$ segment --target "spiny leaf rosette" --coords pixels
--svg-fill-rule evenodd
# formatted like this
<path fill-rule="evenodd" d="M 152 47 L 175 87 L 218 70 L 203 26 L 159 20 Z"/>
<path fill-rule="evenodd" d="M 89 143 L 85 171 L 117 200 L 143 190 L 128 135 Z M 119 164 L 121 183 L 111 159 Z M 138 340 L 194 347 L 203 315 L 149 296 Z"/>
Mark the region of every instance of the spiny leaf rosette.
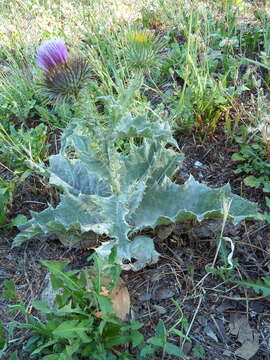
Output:
<path fill-rule="evenodd" d="M 159 44 L 157 40 L 151 31 L 141 30 L 132 31 L 127 34 L 125 41 L 125 53 L 128 63 L 131 67 L 140 68 L 144 69 L 149 68 L 155 64 L 158 60 L 158 55 L 160 48 L 161 44 Z"/>
<path fill-rule="evenodd" d="M 22 231 L 14 239 L 13 246 L 18 246 L 29 239 L 36 238 L 42 239 L 43 234 L 54 233 L 64 245 L 73 247 L 80 246 L 92 247 L 97 243 L 98 235 L 105 235 L 112 240 L 95 249 L 103 258 L 108 255 L 112 246 L 116 244 L 118 259 L 124 269 L 138 270 L 157 261 L 159 255 L 154 248 L 153 238 L 137 234 L 146 229 L 153 229 L 161 225 L 166 225 L 177 222 L 202 221 L 206 219 L 223 217 L 225 212 L 223 204 L 226 199 L 232 200 L 227 219 L 238 222 L 244 219 L 252 219 L 257 217 L 257 205 L 250 202 L 232 193 L 229 184 L 218 189 L 213 189 L 196 181 L 191 177 L 181 186 L 170 181 L 176 169 L 183 162 L 183 154 L 165 146 L 169 144 L 178 147 L 173 137 L 169 124 L 164 120 L 150 118 L 147 113 L 136 116 L 126 110 L 126 102 L 118 103 L 114 97 L 106 97 L 104 120 L 109 124 L 107 128 L 75 118 L 62 135 L 60 153 L 50 157 L 50 165 L 48 169 L 50 176 L 50 183 L 62 189 L 64 193 L 60 194 L 60 202 L 55 208 L 51 206 L 39 213 L 31 213 L 32 219 L 18 228 Z M 120 153 L 115 145 L 120 139 L 127 141 L 140 138 L 139 146 L 132 140 L 129 153 Z"/>
<path fill-rule="evenodd" d="M 90 67 L 86 59 L 70 59 L 66 44 L 60 39 L 56 38 L 43 42 L 37 50 L 36 64 L 45 71 L 44 80 L 41 86 L 44 93 L 51 101 L 64 102 L 73 102 L 78 98 L 80 90 L 82 89 L 91 78 Z"/>

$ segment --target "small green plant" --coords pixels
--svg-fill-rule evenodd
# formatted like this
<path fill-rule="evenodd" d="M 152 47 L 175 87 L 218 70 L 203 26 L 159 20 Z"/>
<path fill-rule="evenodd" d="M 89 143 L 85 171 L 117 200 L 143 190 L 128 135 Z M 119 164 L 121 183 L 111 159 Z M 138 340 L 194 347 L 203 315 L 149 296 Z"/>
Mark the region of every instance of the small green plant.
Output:
<path fill-rule="evenodd" d="M 229 238 L 223 237 L 219 235 L 219 236 L 216 237 L 216 241 L 217 245 L 219 248 L 219 256 L 221 260 L 223 263 L 223 265 L 217 266 L 215 268 L 211 268 L 207 269 L 207 272 L 220 277 L 226 282 L 227 281 L 231 281 L 233 272 L 236 266 L 238 261 L 237 258 L 230 258 L 230 253 L 227 246 L 226 245 L 226 240 L 230 242 Z"/>
<path fill-rule="evenodd" d="M 0 71 L 0 122 L 6 127 L 10 120 L 24 121 L 33 118 L 35 115 L 35 105 L 41 103 L 41 98 L 39 97 L 35 88 L 34 79 L 30 64 L 24 64 L 22 63 L 18 65 L 13 59 L 9 60 L 8 64 L 4 70 L 5 71 Z"/>
<path fill-rule="evenodd" d="M 145 359 L 149 359 L 149 356 L 154 355 L 158 349 L 163 352 L 163 358 L 165 354 L 173 355 L 177 357 L 185 356 L 184 352 L 182 351 L 180 347 L 173 344 L 167 341 L 170 334 L 174 334 L 182 338 L 186 338 L 190 341 L 180 330 L 176 329 L 176 326 L 168 330 L 167 331 L 164 322 L 160 320 L 155 330 L 155 335 L 147 340 L 147 345 L 142 348 L 140 352 L 140 357 L 138 358 L 142 360 Z"/>
<path fill-rule="evenodd" d="M 215 132 L 220 119 L 224 113 L 228 113 L 235 98 L 248 88 L 235 83 L 239 66 L 228 56 L 224 55 L 219 51 L 206 48 L 206 44 L 200 34 L 196 35 L 189 34 L 188 42 L 180 45 L 175 41 L 170 47 L 170 53 L 168 58 L 162 65 L 162 72 L 171 77 L 173 81 L 172 85 L 174 90 L 169 96 L 167 100 L 168 105 L 171 109 L 174 126 L 179 130 L 191 131 L 195 128 L 200 132 L 208 134 Z M 179 89 L 179 79 L 182 84 Z M 218 64 L 220 69 L 217 71 Z"/>
<path fill-rule="evenodd" d="M 270 166 L 268 158 L 268 152 L 264 142 L 262 141 L 262 137 L 258 135 L 252 136 L 251 141 L 247 141 L 246 136 L 241 136 L 236 138 L 237 142 L 241 144 L 240 151 L 232 155 L 232 160 L 237 161 L 237 169 L 233 171 L 237 174 L 242 174 L 249 175 L 244 178 L 244 183 L 248 186 L 257 188 L 262 187 L 262 190 L 267 193 L 270 192 L 270 182 L 269 178 L 270 174 Z M 246 130 L 242 128 L 245 133 Z"/>
<path fill-rule="evenodd" d="M 50 129 L 55 130 L 62 130 L 67 127 L 67 126 L 69 122 L 74 116 L 74 109 L 72 104 L 65 103 L 61 103 L 59 104 L 55 104 L 54 108 L 49 108 L 44 106 L 36 105 L 35 109 L 42 122 L 43 123 L 47 125 Z"/>
<path fill-rule="evenodd" d="M 3 180 L 0 176 L 0 228 L 8 228 L 21 225 L 26 222 L 27 218 L 23 215 L 18 215 L 13 219 L 9 222 L 8 221 L 8 216 L 9 208 L 12 203 L 15 190 L 15 186 L 21 181 L 15 178 L 10 181 L 7 181 Z"/>
<path fill-rule="evenodd" d="M 53 263 L 45 261 L 41 263 L 48 268 L 51 274 L 51 283 L 56 295 L 53 303 L 50 307 L 45 301 L 36 301 L 31 305 L 45 316 L 44 323 L 31 315 L 21 306 L 10 307 L 14 310 L 20 309 L 25 316 L 26 324 L 17 323 L 18 328 L 32 328 L 32 334 L 23 350 L 32 357 L 38 357 L 44 359 L 59 359 L 72 360 L 80 356 L 81 359 L 88 359 L 90 355 L 92 359 L 100 360 L 115 359 L 127 360 L 134 358 L 126 351 L 120 351 L 119 347 L 130 342 L 134 348 L 143 341 L 143 337 L 138 330 L 142 325 L 133 321 L 127 324 L 115 315 L 109 295 L 119 278 L 120 268 L 114 261 L 115 251 L 112 252 L 106 264 L 95 256 L 92 270 L 73 271 L 64 271 L 69 262 L 61 262 Z M 109 283 L 101 280 L 109 276 Z M 88 277 L 92 273 L 91 279 Z"/>
<path fill-rule="evenodd" d="M 197 359 L 205 359 L 205 351 L 203 347 L 198 343 L 197 342 L 193 348 L 192 347 L 192 352 L 193 356 Z"/>
<path fill-rule="evenodd" d="M 261 294 L 264 296 L 270 296 L 270 276 L 266 276 L 268 277 L 263 277 L 255 282 L 249 281 L 235 281 L 235 283 L 237 283 L 243 286 L 253 289 L 257 294 Z"/>
<path fill-rule="evenodd" d="M 15 185 L 15 181 L 6 182 L 6 181 L 0 178 L 0 226 L 4 225 L 6 223 L 7 217 L 7 213 L 8 207 L 11 203 L 12 202 Z"/>
<path fill-rule="evenodd" d="M 32 330 L 27 343 L 24 347 L 24 352 L 29 353 L 29 357 L 38 357 L 47 360 L 61 359 L 65 360 L 86 359 L 107 360 L 129 360 L 136 359 L 143 360 L 150 359 L 156 352 L 160 352 L 177 356 L 183 355 L 180 348 L 168 341 L 169 334 L 173 334 L 191 341 L 177 328 L 183 321 L 183 315 L 177 323 L 167 331 L 162 320 L 158 323 L 154 336 L 145 341 L 143 336 L 138 330 L 144 325 L 135 321 L 126 323 L 115 314 L 110 296 L 118 281 L 121 269 L 116 260 L 116 249 L 113 249 L 105 262 L 95 255 L 88 258 L 93 261 L 93 267 L 79 271 L 75 270 L 65 270 L 69 262 L 49 262 L 45 261 L 41 263 L 49 269 L 51 276 L 51 282 L 55 295 L 51 305 L 43 301 L 35 301 L 31 304 L 44 318 L 42 322 L 35 316 L 30 315 L 21 304 L 10 306 L 11 310 L 22 312 L 26 319 L 25 323 L 12 322 L 12 327 L 27 328 Z M 7 350 L 7 340 L 3 326 L 0 330 L 4 336 L 0 344 L 0 351 Z M 14 300 L 15 288 L 8 283 L 9 293 L 8 298 Z M 123 350 L 123 345 L 129 345 L 131 352 Z M 137 356 L 131 354 L 136 352 Z M 179 305 L 175 302 L 178 309 Z"/>
<path fill-rule="evenodd" d="M 11 125 L 7 131 L 4 126 L 0 124 L 0 143 L 1 147 L 0 156 L 0 160 L 15 170 L 18 175 L 26 172 L 30 169 L 34 169 L 36 164 L 40 164 L 47 160 L 49 147 L 50 146 L 47 142 L 47 128 L 44 124 L 40 124 L 34 128 L 25 131 L 23 128 L 17 130 Z"/>

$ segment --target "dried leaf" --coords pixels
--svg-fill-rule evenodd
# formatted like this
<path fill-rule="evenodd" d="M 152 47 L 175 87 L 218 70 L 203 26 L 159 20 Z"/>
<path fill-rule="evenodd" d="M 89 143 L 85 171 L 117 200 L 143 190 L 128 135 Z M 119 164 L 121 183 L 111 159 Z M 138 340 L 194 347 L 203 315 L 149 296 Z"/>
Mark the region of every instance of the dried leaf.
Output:
<path fill-rule="evenodd" d="M 230 321 L 229 325 L 230 333 L 235 336 L 237 336 L 239 332 L 239 330 L 241 326 L 241 315 L 238 313 L 231 313 L 230 316 Z"/>
<path fill-rule="evenodd" d="M 204 330 L 204 331 L 208 337 L 209 337 L 214 340 L 214 341 L 218 343 L 219 341 L 216 334 L 215 333 L 212 325 L 208 323 Z"/>
<path fill-rule="evenodd" d="M 102 312 L 98 311 L 100 312 L 95 312 L 94 315 L 98 318 L 102 318 Z"/>
<path fill-rule="evenodd" d="M 109 289 L 105 288 L 107 287 L 102 285 L 100 295 L 107 296 L 111 299 L 113 308 L 115 311 L 118 317 L 124 320 L 128 314 L 130 310 L 130 298 L 128 290 L 123 281 L 122 278 L 119 278 L 119 284 L 113 289 L 111 295 Z M 110 280 L 110 276 L 106 277 L 101 278 L 103 282 L 103 283 L 108 284 Z M 90 289 L 92 285 L 90 283 Z M 102 318 L 102 313 L 101 316 Z"/>
<path fill-rule="evenodd" d="M 100 295 L 107 296 L 109 296 L 109 290 L 104 286 L 102 286 L 101 289 Z"/>
<path fill-rule="evenodd" d="M 113 307 L 117 315 L 123 320 L 125 319 L 128 314 L 130 310 L 130 298 L 129 293 L 127 287 L 122 284 L 119 284 L 113 291 L 110 297 L 112 301 Z"/>
<path fill-rule="evenodd" d="M 236 314 L 231 314 L 231 320 L 229 326 L 231 335 L 236 335 L 238 336 L 237 340 L 243 345 L 235 351 L 235 355 L 236 355 L 246 360 L 248 360 L 255 355 L 259 348 L 259 334 L 251 329 L 247 317 L 238 313 L 234 313 Z"/>
<path fill-rule="evenodd" d="M 257 333 L 255 333 L 253 338 L 252 341 L 248 340 L 243 343 L 242 346 L 235 351 L 235 355 L 240 357 L 246 360 L 248 360 L 254 356 L 257 352 L 259 349 L 259 334 Z"/>

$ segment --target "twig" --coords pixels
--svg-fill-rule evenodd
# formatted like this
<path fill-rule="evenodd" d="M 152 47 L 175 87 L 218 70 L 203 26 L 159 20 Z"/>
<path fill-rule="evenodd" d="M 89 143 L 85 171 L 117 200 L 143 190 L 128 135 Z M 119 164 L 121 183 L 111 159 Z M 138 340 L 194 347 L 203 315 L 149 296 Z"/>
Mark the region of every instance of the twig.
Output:
<path fill-rule="evenodd" d="M 186 333 L 186 337 L 188 337 L 194 322 L 200 308 L 202 301 L 203 297 L 202 293 L 199 298 L 199 300 L 198 304 L 191 321 L 189 325 L 188 329 Z M 185 337 L 181 345 L 181 349 L 183 352 L 183 348 L 186 341 L 186 339 Z"/>
<path fill-rule="evenodd" d="M 250 297 L 232 297 L 224 295 L 220 295 L 218 296 L 226 299 L 240 301 L 244 301 L 248 300 L 249 301 L 253 301 L 262 299 L 269 298 L 269 295 L 267 296 Z"/>

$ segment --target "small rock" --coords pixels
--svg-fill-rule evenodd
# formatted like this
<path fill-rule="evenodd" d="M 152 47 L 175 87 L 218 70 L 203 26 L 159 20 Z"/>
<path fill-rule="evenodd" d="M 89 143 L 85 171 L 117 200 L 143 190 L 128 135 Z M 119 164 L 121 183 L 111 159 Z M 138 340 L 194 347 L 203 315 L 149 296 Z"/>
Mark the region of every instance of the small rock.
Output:
<path fill-rule="evenodd" d="M 164 287 L 158 287 L 154 292 L 154 296 L 155 300 L 164 300 L 173 297 L 175 295 L 175 291 L 173 289 Z"/>
<path fill-rule="evenodd" d="M 187 356 L 191 351 L 192 347 L 192 343 L 188 342 L 185 342 L 184 346 L 183 347 L 183 351 Z"/>
<path fill-rule="evenodd" d="M 151 295 L 150 293 L 144 293 L 146 294 L 142 294 L 138 296 L 138 300 L 143 302 L 148 301 L 150 300 L 152 296 Z"/>

